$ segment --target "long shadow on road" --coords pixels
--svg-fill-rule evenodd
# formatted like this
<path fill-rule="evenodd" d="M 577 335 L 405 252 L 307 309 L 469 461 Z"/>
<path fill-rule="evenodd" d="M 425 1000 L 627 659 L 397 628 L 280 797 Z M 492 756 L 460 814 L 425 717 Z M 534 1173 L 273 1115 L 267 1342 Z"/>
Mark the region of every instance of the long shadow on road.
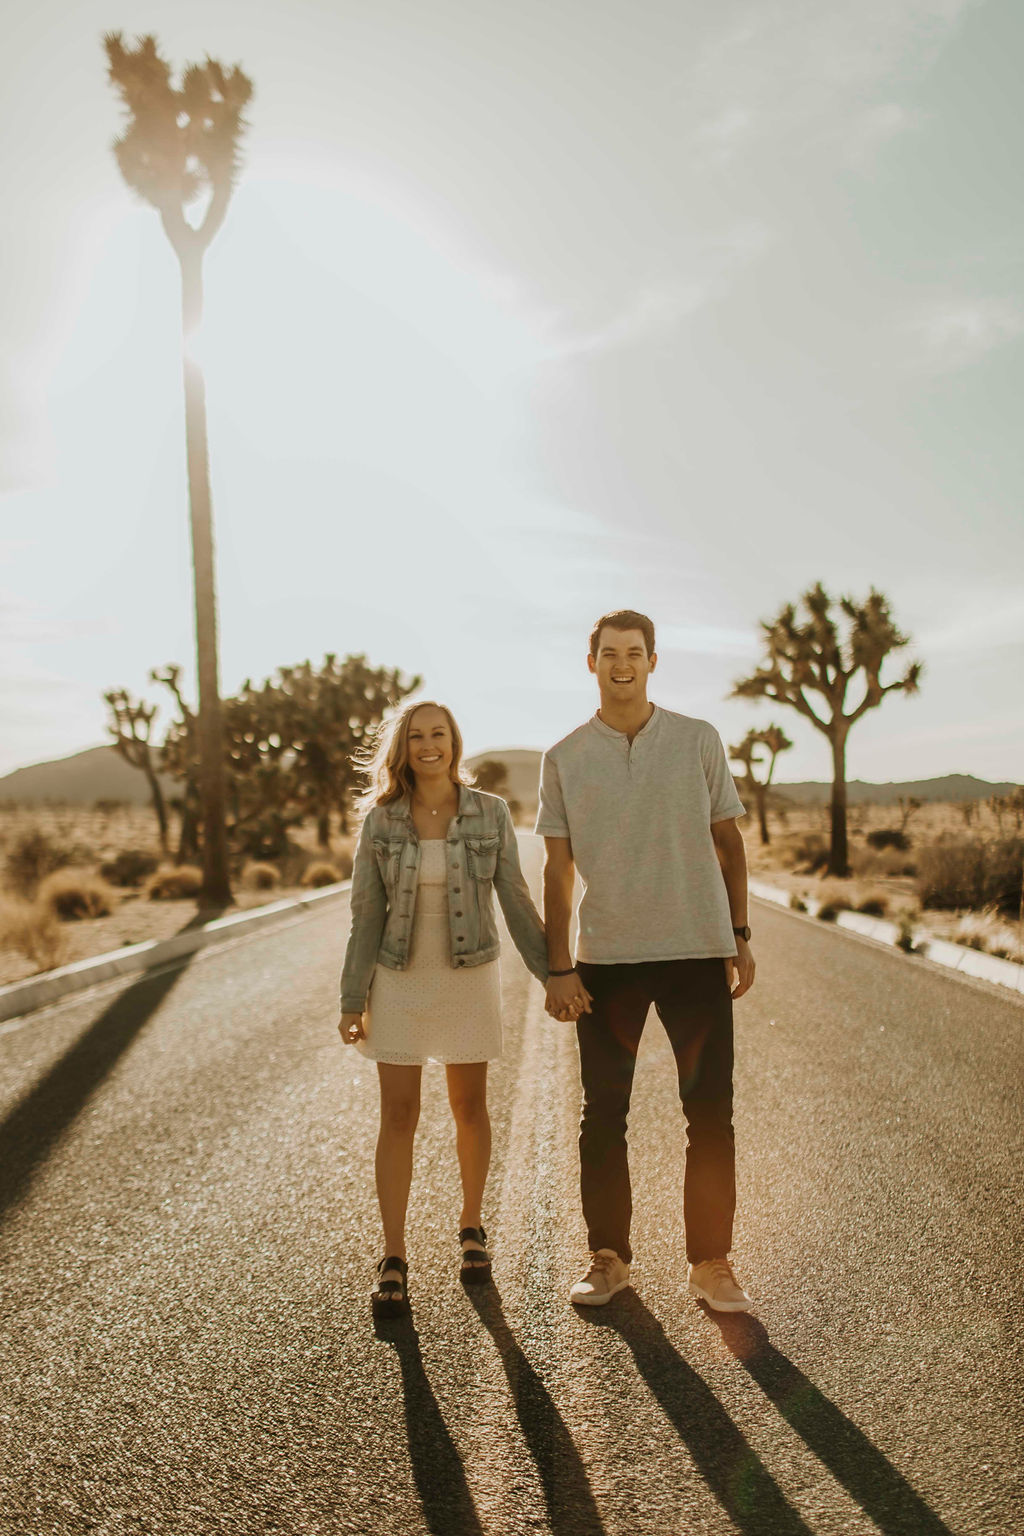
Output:
<path fill-rule="evenodd" d="M 376 1337 L 395 1349 L 401 1368 L 408 1443 L 412 1470 L 430 1536 L 485 1536 L 474 1505 L 459 1453 L 442 1415 L 424 1366 L 417 1333 L 411 1315 L 391 1321 L 374 1323 Z"/>
<path fill-rule="evenodd" d="M 789 1503 L 761 1460 L 705 1381 L 676 1350 L 655 1318 L 633 1291 L 623 1291 L 611 1307 L 599 1311 L 579 1308 L 581 1316 L 593 1325 L 607 1327 L 619 1333 L 632 1352 L 639 1371 L 712 1491 L 743 1536 L 814 1536 L 809 1527 Z"/>
<path fill-rule="evenodd" d="M 606 1536 L 584 1465 L 558 1409 L 533 1366 L 529 1362 L 507 1324 L 496 1286 L 467 1289 L 478 1315 L 495 1342 L 509 1385 L 518 1420 L 540 1477 L 553 1531 L 562 1536 Z"/>
<path fill-rule="evenodd" d="M 837 1481 L 843 1486 L 885 1536 L 951 1536 L 949 1529 L 868 1437 L 785 1356 L 772 1346 L 763 1325 L 755 1318 L 742 1314 L 718 1314 L 707 1310 L 707 1315 L 720 1329 L 726 1346 Z"/>
<path fill-rule="evenodd" d="M 115 998 L 0 1123 L 0 1222 L 22 1198 L 57 1144 L 183 974 L 193 956 L 188 955 L 166 970 L 145 974 Z M 186 924 L 182 932 L 222 914 L 206 910 Z"/>

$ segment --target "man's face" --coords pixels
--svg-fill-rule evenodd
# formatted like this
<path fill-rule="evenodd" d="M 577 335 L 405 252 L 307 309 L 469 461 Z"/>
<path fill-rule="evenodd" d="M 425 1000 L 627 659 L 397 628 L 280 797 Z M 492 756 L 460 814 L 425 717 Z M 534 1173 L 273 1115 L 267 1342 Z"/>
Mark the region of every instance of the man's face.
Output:
<path fill-rule="evenodd" d="M 647 678 L 656 667 L 656 653 L 648 657 L 643 634 L 639 629 L 619 631 L 605 625 L 599 633 L 596 656 L 588 655 L 589 670 L 597 676 L 602 704 L 621 704 L 636 703 L 646 699 Z"/>

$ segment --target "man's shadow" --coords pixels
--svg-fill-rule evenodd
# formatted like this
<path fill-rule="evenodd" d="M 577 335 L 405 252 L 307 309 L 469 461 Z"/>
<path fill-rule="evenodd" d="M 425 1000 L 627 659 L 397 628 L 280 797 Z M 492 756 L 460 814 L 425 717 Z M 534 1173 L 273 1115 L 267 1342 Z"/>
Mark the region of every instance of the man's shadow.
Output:
<path fill-rule="evenodd" d="M 673 1347 L 660 1324 L 632 1290 L 623 1290 L 607 1308 L 579 1308 L 580 1316 L 591 1325 L 616 1331 L 630 1348 L 640 1374 L 678 1434 L 709 1487 L 743 1536 L 814 1536 L 810 1528 L 788 1502 L 759 1457 L 707 1384 Z"/>
<path fill-rule="evenodd" d="M 23 1199 L 56 1146 L 187 969 L 195 955 L 185 956 L 160 971 L 146 972 L 116 997 L 0 1122 L 0 1220 Z M 223 909 L 201 911 L 179 931 L 184 932 L 214 919 Z"/>
<path fill-rule="evenodd" d="M 885 1536 L 952 1536 L 945 1524 L 864 1433 L 787 1358 L 772 1346 L 762 1323 L 748 1314 L 721 1314 L 704 1307 L 708 1316 L 719 1328 L 727 1348 L 769 1398 L 789 1424 Z"/>

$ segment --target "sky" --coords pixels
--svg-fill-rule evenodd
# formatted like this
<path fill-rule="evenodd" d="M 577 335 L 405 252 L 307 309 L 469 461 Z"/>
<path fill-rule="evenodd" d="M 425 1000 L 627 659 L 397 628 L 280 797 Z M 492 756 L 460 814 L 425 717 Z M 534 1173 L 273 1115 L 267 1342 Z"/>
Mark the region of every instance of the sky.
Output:
<path fill-rule="evenodd" d="M 177 265 L 154 211 L 128 193 L 109 149 L 122 117 L 106 75 L 102 33 L 153 34 L 174 68 L 207 55 L 242 66 L 255 83 L 241 182 L 206 262 L 206 314 L 199 348 L 207 373 L 223 692 L 329 650 L 424 675 L 424 693 L 454 708 L 470 751 L 552 744 L 595 709 L 585 643 L 595 616 L 627 605 L 652 615 L 658 631 L 657 703 L 711 721 L 729 744 L 774 719 L 795 742 L 776 770 L 781 781 L 830 777 L 829 742 L 790 709 L 727 697 L 760 658 L 758 625 L 819 580 L 835 595 L 883 590 L 911 642 L 882 680 L 923 659 L 921 693 L 891 696 L 855 726 L 848 747 L 848 776 L 886 782 L 965 771 L 990 780 L 1024 781 L 1024 432 L 1020 60 L 1024 11 L 1010 0 L 602 0 L 429 0 L 34 2 L 12 24 L 0 68 L 0 139 L 6 148 L 0 317 L 0 773 L 102 742 L 105 690 L 121 686 L 156 699 L 148 669 L 178 661 L 194 676 Z"/>

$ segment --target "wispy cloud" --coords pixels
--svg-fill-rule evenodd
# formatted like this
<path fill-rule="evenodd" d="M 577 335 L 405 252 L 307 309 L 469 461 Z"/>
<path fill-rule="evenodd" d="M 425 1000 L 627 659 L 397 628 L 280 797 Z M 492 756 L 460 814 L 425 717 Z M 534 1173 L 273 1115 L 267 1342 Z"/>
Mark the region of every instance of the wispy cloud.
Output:
<path fill-rule="evenodd" d="M 602 351 L 656 335 L 665 334 L 724 292 L 740 271 L 760 256 L 772 244 L 773 232 L 763 223 L 749 220 L 702 243 L 685 257 L 686 272 L 642 285 L 623 298 L 620 305 L 591 327 L 563 323 L 553 343 L 551 356 L 566 357 Z"/>
<path fill-rule="evenodd" d="M 919 129 L 923 123 L 922 115 L 894 101 L 873 104 L 854 117 L 850 125 L 847 145 L 848 157 L 852 165 L 861 170 L 870 169 L 879 153 L 895 138 L 905 133 Z"/>
<path fill-rule="evenodd" d="M 694 154 L 714 166 L 734 157 L 738 149 L 775 135 L 816 130 L 812 143 L 838 144 L 852 157 L 876 152 L 884 143 L 913 124 L 914 116 L 893 98 L 895 88 L 926 73 L 966 12 L 983 0 L 821 0 L 812 6 L 801 0 L 780 0 L 760 7 L 722 5 L 719 28 L 699 48 L 689 84 L 695 113 Z"/>
<path fill-rule="evenodd" d="M 996 349 L 1016 341 L 1024 332 L 1024 311 L 1018 303 L 1003 298 L 980 296 L 948 299 L 934 303 L 910 320 L 909 329 L 915 352 L 914 361 L 920 366 L 939 372 L 951 372 L 972 366 Z"/>

